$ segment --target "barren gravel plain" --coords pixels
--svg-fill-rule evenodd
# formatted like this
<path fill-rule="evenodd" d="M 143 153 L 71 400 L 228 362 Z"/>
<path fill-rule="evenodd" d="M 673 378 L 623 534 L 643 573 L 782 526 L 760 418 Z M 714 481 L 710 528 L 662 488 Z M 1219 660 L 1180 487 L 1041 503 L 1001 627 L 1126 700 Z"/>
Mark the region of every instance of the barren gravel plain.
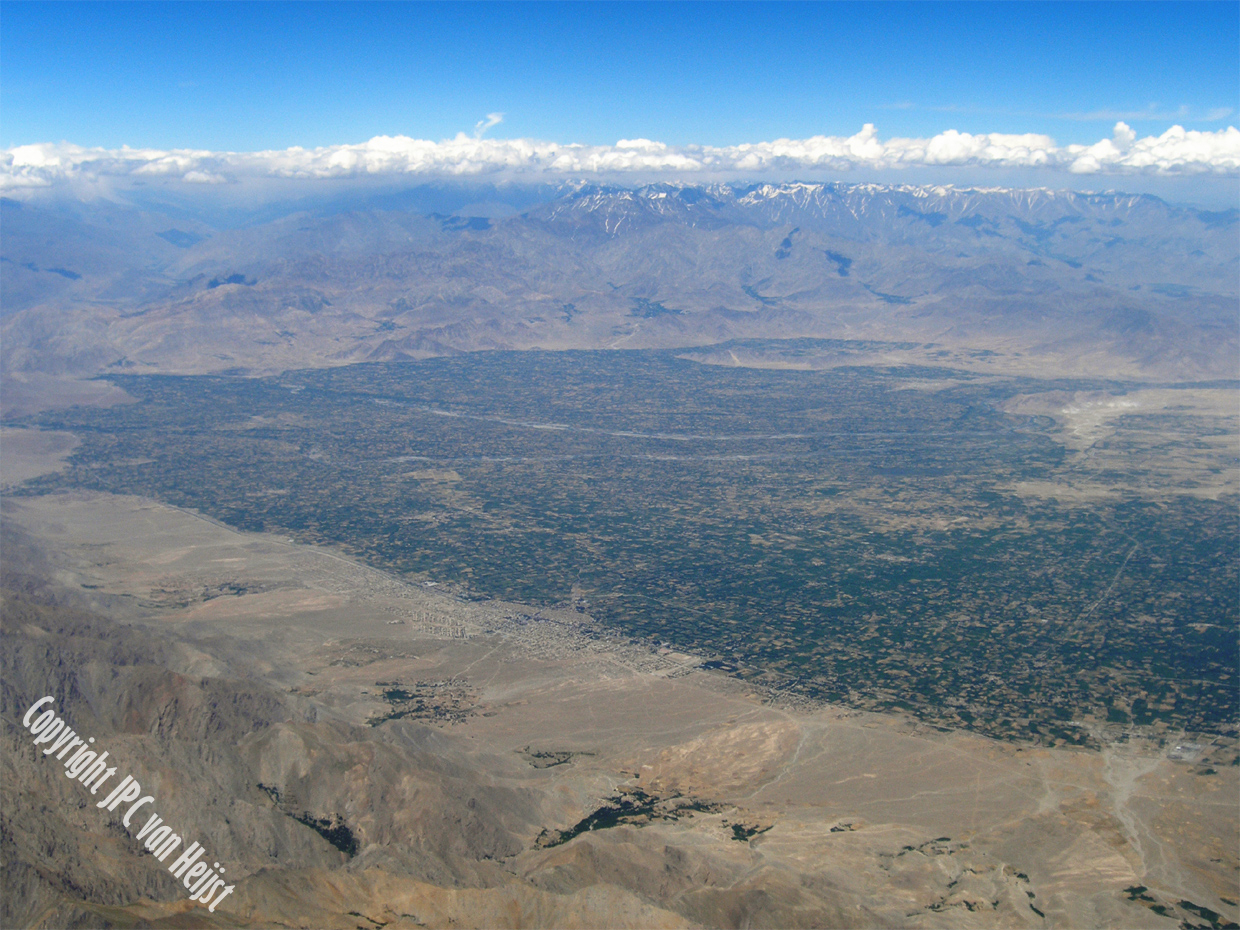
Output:
<path fill-rule="evenodd" d="M 334 552 L 267 535 L 241 534 L 196 514 L 137 497 L 81 493 L 6 500 L 9 545 L 53 579 L 60 608 L 6 609 L 3 780 L 11 872 L 5 925 L 413 927 L 417 926 L 1220 927 L 1240 919 L 1237 797 L 1240 789 L 1234 746 L 1188 744 L 1137 732 L 1099 752 L 1048 749 L 928 727 L 907 719 L 785 699 L 701 667 L 701 658 L 625 640 L 578 611 L 538 611 L 515 603 L 465 601 L 434 586 L 412 585 Z M 25 708 L 45 692 L 111 749 L 121 765 L 158 785 L 162 812 L 226 864 L 237 891 L 213 914 L 190 902 L 127 831 L 58 782 L 19 724 Z M 22 443 L 21 476 L 57 465 L 64 443 Z M 107 640 L 107 664 L 55 661 L 93 636 Z M 39 809 L 20 800 L 46 791 Z M 79 862 L 66 883 L 63 861 Z M 137 655 L 117 658 L 130 641 Z"/>

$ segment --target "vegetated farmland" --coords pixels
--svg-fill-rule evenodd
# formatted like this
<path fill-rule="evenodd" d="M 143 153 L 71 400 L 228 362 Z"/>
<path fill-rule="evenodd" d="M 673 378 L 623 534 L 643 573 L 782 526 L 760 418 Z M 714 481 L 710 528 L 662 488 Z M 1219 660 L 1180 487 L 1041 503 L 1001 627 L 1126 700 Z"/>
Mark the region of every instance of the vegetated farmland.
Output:
<path fill-rule="evenodd" d="M 986 378 L 927 368 L 778 371 L 709 366 L 652 352 L 495 353 L 290 373 L 270 378 L 115 376 L 139 404 L 44 414 L 37 425 L 76 432 L 82 441 L 65 473 L 28 484 L 27 494 L 73 487 L 146 495 L 198 510 L 236 527 L 336 545 L 378 566 L 453 586 L 464 595 L 579 607 L 621 630 L 708 656 L 713 666 L 799 697 L 913 712 L 931 723 L 1056 744 L 1090 745 L 1131 725 L 1230 733 L 1237 724 L 1238 526 L 1236 497 L 1194 497 L 1171 485 L 1071 502 L 1014 493 L 1019 482 L 1054 483 L 1082 469 L 1048 417 L 1007 415 L 997 406 L 1015 394 L 1055 391 L 1124 392 L 1124 384 Z M 1125 457 L 1111 455 L 1095 479 L 1129 487 L 1152 483 L 1156 470 L 1144 457 L 1123 474 Z M 1193 429 L 1223 429 L 1205 419 Z"/>

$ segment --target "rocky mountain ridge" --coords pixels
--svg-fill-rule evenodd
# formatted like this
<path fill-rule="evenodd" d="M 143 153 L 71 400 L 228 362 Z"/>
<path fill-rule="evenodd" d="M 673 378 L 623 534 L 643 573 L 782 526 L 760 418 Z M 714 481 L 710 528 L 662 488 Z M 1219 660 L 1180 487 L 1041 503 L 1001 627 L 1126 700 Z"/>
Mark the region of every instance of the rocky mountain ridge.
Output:
<path fill-rule="evenodd" d="M 113 204 L 3 203 L 3 369 L 6 377 L 91 376 L 111 370 L 178 372 L 267 371 L 490 349 L 701 347 L 737 338 L 817 337 L 913 342 L 926 347 L 925 357 L 1000 355 L 1009 369 L 1105 372 L 1119 376 L 1193 380 L 1233 376 L 1236 369 L 1237 213 L 1180 208 L 1148 195 L 1090 194 L 1059 191 L 829 184 L 702 186 L 659 184 L 633 189 L 580 185 L 509 217 L 374 210 L 292 214 L 250 227 L 219 230 L 186 216 L 159 215 Z"/>

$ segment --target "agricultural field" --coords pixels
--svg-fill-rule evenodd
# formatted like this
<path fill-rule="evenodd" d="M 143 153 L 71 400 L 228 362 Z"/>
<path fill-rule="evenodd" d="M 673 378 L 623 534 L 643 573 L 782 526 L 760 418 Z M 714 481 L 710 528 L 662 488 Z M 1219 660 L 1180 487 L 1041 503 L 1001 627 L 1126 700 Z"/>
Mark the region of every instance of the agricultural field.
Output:
<path fill-rule="evenodd" d="M 234 527 L 329 546 L 412 581 L 436 584 L 459 596 L 579 610 L 606 628 L 700 657 L 707 667 L 763 686 L 787 700 L 906 712 L 936 726 L 1052 745 L 1100 746 L 1138 727 L 1153 733 L 1236 733 L 1239 596 L 1235 423 L 1234 384 L 1159 385 L 987 375 L 932 367 L 727 367 L 648 350 L 625 352 L 500 352 L 293 372 L 272 377 L 110 375 L 137 403 L 42 413 L 13 423 L 77 436 L 64 470 L 24 484 L 21 495 L 80 489 L 146 496 L 194 510 Z M 805 341 L 737 344 L 732 351 L 785 361 L 848 347 Z"/>

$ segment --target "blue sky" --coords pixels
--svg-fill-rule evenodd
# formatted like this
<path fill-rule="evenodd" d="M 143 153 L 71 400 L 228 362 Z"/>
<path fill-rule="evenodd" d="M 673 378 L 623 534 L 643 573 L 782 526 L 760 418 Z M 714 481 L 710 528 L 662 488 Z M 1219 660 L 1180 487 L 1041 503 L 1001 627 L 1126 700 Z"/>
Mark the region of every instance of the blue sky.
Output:
<path fill-rule="evenodd" d="M 1061 144 L 1098 142 L 1122 119 L 1141 136 L 1160 134 L 1173 124 L 1213 132 L 1240 121 L 1240 3 L 1145 3 L 519 4 L 31 3 L 3 2 L 0 36 L 0 141 L 6 147 L 36 142 L 242 151 L 361 142 L 381 134 L 438 140 L 469 132 L 490 112 L 505 116 L 487 135 L 603 145 L 642 136 L 675 145 L 724 145 L 817 135 L 848 136 L 874 122 L 882 136 L 928 136 L 944 131 L 1048 134 Z"/>

